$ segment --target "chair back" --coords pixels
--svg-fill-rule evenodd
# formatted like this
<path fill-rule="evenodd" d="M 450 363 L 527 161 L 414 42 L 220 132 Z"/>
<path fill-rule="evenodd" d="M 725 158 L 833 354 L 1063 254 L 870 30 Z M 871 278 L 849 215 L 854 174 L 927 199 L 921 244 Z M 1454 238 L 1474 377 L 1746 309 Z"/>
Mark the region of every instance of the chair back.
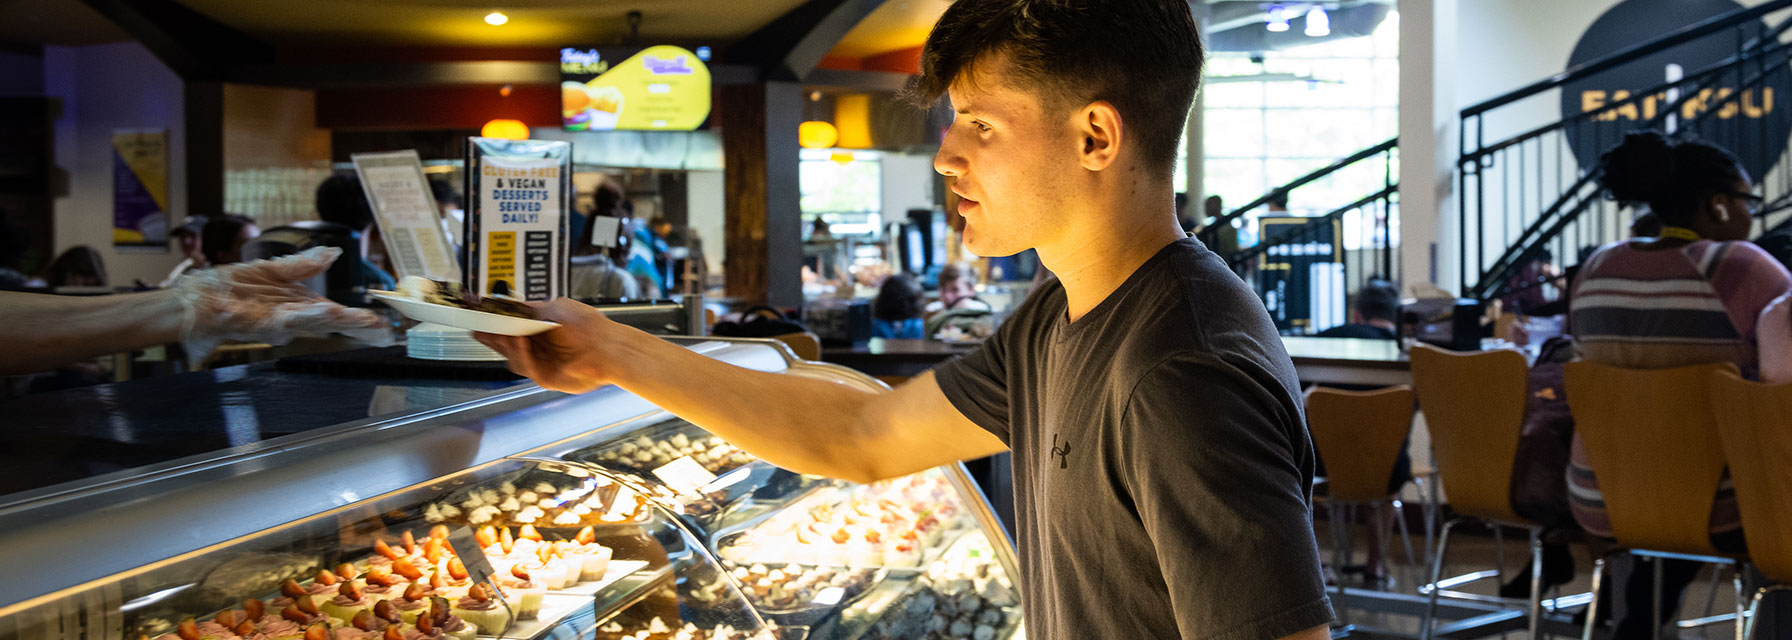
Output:
<path fill-rule="evenodd" d="M 1402 385 L 1384 389 L 1358 392 L 1319 387 L 1308 393 L 1306 401 L 1307 417 L 1314 444 L 1325 466 L 1328 499 L 1346 502 L 1370 502 L 1387 498 L 1389 481 L 1399 452 L 1410 429 L 1413 415 L 1413 392 L 1411 386 Z"/>
<path fill-rule="evenodd" d="M 1745 380 L 1732 371 L 1719 371 L 1712 379 L 1709 387 L 1719 441 L 1730 471 L 1751 559 L 1760 571 L 1776 582 L 1792 582 L 1792 383 L 1769 385 Z"/>
<path fill-rule="evenodd" d="M 1583 360 L 1565 365 L 1565 390 L 1577 433 L 1590 460 L 1615 539 L 1622 546 L 1680 553 L 1724 555 L 1710 544 L 1710 511 L 1725 467 L 1707 389 L 1711 375 L 1720 370 L 1736 370 L 1731 363 L 1716 363 L 1667 369 L 1627 369 Z"/>
<path fill-rule="evenodd" d="M 1511 476 L 1525 413 L 1528 367 L 1523 355 L 1513 350 L 1454 352 L 1419 343 L 1412 348 L 1410 360 L 1420 407 L 1430 434 L 1436 465 L 1452 509 L 1464 515 L 1509 523 L 1534 524 L 1514 513 L 1510 497 Z"/>
<path fill-rule="evenodd" d="M 782 334 L 772 337 L 787 344 L 797 356 L 805 360 L 814 361 L 819 361 L 821 357 L 821 349 L 818 336 L 810 332 L 805 331 Z"/>

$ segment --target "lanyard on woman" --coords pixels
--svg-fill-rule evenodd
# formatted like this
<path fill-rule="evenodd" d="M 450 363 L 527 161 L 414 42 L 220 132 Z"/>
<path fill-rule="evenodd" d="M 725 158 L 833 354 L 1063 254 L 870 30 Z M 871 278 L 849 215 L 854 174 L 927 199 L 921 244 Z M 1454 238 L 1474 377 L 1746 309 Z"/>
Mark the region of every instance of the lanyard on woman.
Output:
<path fill-rule="evenodd" d="M 1697 232 L 1687 228 L 1671 226 L 1665 226 L 1658 235 L 1659 238 L 1666 239 L 1675 239 L 1684 240 L 1690 242 L 1702 239 Z"/>

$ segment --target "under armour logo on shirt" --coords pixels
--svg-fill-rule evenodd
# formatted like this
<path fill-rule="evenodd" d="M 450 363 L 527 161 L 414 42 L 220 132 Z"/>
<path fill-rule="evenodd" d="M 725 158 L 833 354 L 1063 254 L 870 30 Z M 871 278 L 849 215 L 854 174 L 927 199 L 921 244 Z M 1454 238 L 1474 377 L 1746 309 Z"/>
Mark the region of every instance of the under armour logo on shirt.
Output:
<path fill-rule="evenodd" d="M 1060 448 L 1057 443 L 1058 437 L 1055 432 L 1053 435 L 1053 445 L 1051 449 L 1051 454 L 1060 457 L 1060 468 L 1063 469 L 1067 468 L 1067 456 L 1071 449 L 1071 447 L 1068 441 Z"/>

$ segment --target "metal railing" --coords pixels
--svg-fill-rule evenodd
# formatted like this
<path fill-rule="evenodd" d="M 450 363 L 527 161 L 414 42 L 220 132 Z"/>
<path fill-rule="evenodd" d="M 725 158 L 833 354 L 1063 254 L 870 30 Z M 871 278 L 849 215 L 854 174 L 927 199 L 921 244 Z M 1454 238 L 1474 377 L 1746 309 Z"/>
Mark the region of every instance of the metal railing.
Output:
<path fill-rule="evenodd" d="M 1348 320 L 1348 298 L 1374 278 L 1399 283 L 1397 166 L 1398 146 L 1397 137 L 1355 153 L 1276 188 L 1265 195 L 1208 222 L 1196 235 L 1225 259 L 1230 267 L 1257 291 L 1282 333 L 1296 335 L 1311 333 Z M 1269 210 L 1269 204 L 1301 187 L 1365 163 L 1379 163 L 1383 184 L 1374 192 L 1314 216 L 1295 216 Z M 1254 246 L 1237 247 L 1235 224 L 1256 218 L 1263 230 Z"/>
<path fill-rule="evenodd" d="M 1792 0 L 1776 0 L 1719 16 L 1621 51 L 1463 110 L 1458 167 L 1457 272 L 1463 295 L 1486 300 L 1501 297 L 1515 287 L 1535 286 L 1516 280 L 1538 259 L 1573 266 L 1598 246 L 1626 238 L 1635 212 L 1603 197 L 1596 152 L 1617 145 L 1630 130 L 1655 129 L 1674 136 L 1706 140 L 1731 149 L 1752 172 L 1758 189 L 1767 199 L 1756 230 L 1775 226 L 1792 203 L 1792 162 L 1786 162 L 1785 132 L 1792 117 L 1782 105 L 1792 84 L 1792 45 L 1780 41 L 1792 19 L 1768 30 L 1760 21 L 1765 15 L 1792 7 Z M 1691 72 L 1674 67 L 1665 69 L 1662 84 L 1635 91 L 1614 91 L 1609 102 L 1582 96 L 1582 111 L 1541 126 L 1519 127 L 1527 108 L 1575 83 L 1600 78 L 1626 65 L 1677 46 L 1699 42 L 1733 44 L 1735 54 Z M 1519 132 L 1496 137 L 1492 130 L 1515 129 Z"/>

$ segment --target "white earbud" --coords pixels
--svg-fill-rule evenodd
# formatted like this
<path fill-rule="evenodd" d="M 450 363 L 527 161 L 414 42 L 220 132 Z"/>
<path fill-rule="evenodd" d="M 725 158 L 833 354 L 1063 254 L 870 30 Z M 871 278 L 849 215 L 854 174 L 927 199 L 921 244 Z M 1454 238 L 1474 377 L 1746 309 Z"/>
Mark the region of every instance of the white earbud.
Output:
<path fill-rule="evenodd" d="M 1719 223 L 1727 223 L 1729 219 L 1729 214 L 1726 207 L 1720 204 L 1715 206 L 1715 209 L 1717 216 Z"/>

